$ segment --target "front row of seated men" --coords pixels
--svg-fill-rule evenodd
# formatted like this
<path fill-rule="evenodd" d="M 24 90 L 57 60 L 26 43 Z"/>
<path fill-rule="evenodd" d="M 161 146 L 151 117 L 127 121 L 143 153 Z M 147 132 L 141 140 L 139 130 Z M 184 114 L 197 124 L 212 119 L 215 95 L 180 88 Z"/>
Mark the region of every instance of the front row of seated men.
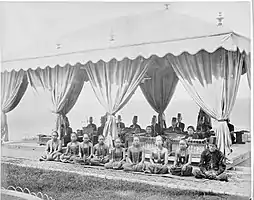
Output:
<path fill-rule="evenodd" d="M 189 176 L 193 175 L 197 178 L 204 178 L 224 181 L 228 181 L 227 175 L 224 172 L 226 167 L 224 155 L 216 148 L 216 137 L 211 137 L 208 144 L 208 148 L 202 152 L 199 165 L 199 169 L 193 169 L 192 165 L 192 158 L 191 153 L 188 149 L 188 141 L 182 138 L 179 143 L 179 148 L 176 152 L 173 166 L 168 167 L 168 150 L 163 147 L 163 140 L 161 136 L 156 136 L 156 148 L 154 148 L 150 154 L 150 163 L 145 163 L 145 153 L 144 149 L 140 144 L 139 137 L 134 136 L 132 146 L 129 147 L 127 151 L 127 158 L 125 155 L 125 150 L 122 146 L 119 137 L 115 141 L 115 146 L 109 154 L 109 148 L 104 142 L 104 136 L 100 134 L 98 144 L 92 145 L 87 134 L 84 134 L 82 143 L 77 142 L 77 137 L 76 133 L 71 133 L 71 142 L 68 143 L 66 152 L 62 154 L 62 146 L 61 142 L 58 138 L 58 133 L 53 131 L 51 140 L 47 142 L 45 155 L 41 156 L 40 161 L 59 161 L 63 162 L 96 165 L 101 165 L 108 169 L 122 169 L 125 171 L 132 171 L 159 174 L 165 174 L 169 172 L 174 175 L 185 176 Z"/>

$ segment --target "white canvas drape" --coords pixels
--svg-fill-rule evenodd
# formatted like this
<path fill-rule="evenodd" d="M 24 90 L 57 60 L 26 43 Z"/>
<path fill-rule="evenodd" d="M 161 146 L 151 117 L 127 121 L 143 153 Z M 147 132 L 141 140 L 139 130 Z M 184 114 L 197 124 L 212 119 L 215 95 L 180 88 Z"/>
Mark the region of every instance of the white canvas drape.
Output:
<path fill-rule="evenodd" d="M 242 75 L 243 57 L 239 51 L 231 52 L 219 47 L 214 53 L 209 53 L 203 50 L 194 55 L 184 53 L 179 56 L 167 55 L 168 59 L 185 88 L 196 103 L 202 109 L 213 118 L 217 120 L 217 124 L 213 128 L 217 136 L 217 144 L 219 149 L 226 155 L 230 152 L 231 140 L 229 130 L 226 122 L 224 121 L 229 117 L 235 102 L 239 86 L 241 73 Z"/>
<path fill-rule="evenodd" d="M 134 93 L 144 76 L 148 67 L 147 63 L 150 62 L 141 57 L 136 58 L 138 59 L 132 60 L 126 58 L 121 61 L 118 61 L 114 59 L 109 62 L 100 61 L 96 64 L 89 62 L 86 66 L 87 73 L 92 87 L 95 94 L 100 103 L 105 109 L 107 113 L 107 121 L 103 133 L 106 138 L 106 141 L 108 145 L 112 146 L 112 142 L 117 136 L 117 131 L 115 115 L 130 99 Z"/>
<path fill-rule="evenodd" d="M 67 114 L 72 108 L 75 104 L 81 91 L 83 87 L 84 81 L 89 81 L 85 71 L 81 69 L 82 65 L 71 66 L 67 65 L 63 67 L 57 66 L 53 68 L 48 67 L 44 69 L 28 70 L 28 75 L 31 86 L 35 88 L 42 87 L 50 91 L 53 108 L 52 112 L 57 114 L 56 130 L 59 130 L 59 126 L 64 123 Z"/>
<path fill-rule="evenodd" d="M 21 70 L 17 72 L 15 71 L 14 71 L 1 73 L 1 137 L 2 141 L 8 141 L 9 139 L 8 130 L 8 126 L 6 113 L 10 112 L 11 111 L 18 105 L 24 94 L 27 88 L 28 84 L 27 76 L 25 71 Z"/>
<path fill-rule="evenodd" d="M 247 73 L 247 78 L 249 87 L 251 90 L 251 67 L 250 54 L 246 55 L 245 56 L 245 65 Z"/>

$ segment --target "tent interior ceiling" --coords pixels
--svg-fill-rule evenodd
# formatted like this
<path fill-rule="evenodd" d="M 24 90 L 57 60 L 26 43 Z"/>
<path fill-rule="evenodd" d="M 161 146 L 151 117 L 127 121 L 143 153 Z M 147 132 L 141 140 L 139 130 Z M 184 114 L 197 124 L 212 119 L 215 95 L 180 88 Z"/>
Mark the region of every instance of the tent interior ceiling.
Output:
<path fill-rule="evenodd" d="M 107 62 L 112 59 L 121 60 L 125 58 L 134 59 L 140 56 L 148 58 L 154 55 L 162 57 L 169 53 L 177 56 L 184 52 L 194 54 L 203 49 L 209 52 L 213 52 L 220 47 L 234 51 L 238 49 L 250 53 L 250 40 L 242 36 L 236 34 L 231 30 L 223 26 L 219 27 L 215 24 L 208 23 L 196 18 L 181 14 L 176 13 L 170 9 L 143 14 L 121 17 L 90 26 L 64 38 L 60 38 L 58 42 L 61 48 L 56 48 L 56 44 L 46 44 L 41 48 L 37 46 L 31 49 L 31 53 L 25 58 L 19 58 L 12 60 L 2 60 L 2 71 L 7 70 L 7 71 L 23 69 L 29 69 L 44 68 L 48 66 L 53 67 L 57 65 L 64 66 L 67 64 L 74 65 L 78 63 L 84 64 L 90 61 L 95 63 L 101 60 Z"/>

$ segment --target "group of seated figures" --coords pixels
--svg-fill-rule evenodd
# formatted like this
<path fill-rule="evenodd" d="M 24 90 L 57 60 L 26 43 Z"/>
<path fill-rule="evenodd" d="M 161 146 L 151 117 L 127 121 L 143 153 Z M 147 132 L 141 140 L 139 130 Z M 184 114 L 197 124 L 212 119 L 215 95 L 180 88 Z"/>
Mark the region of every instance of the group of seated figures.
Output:
<path fill-rule="evenodd" d="M 141 144 L 138 136 L 134 136 L 132 145 L 126 149 L 122 146 L 120 138 L 117 138 L 114 142 L 114 148 L 110 149 L 104 142 L 104 135 L 99 135 L 98 143 L 93 146 L 88 135 L 84 133 L 82 142 L 77 142 L 77 133 L 71 133 L 71 140 L 67 145 L 67 150 L 63 153 L 62 144 L 57 132 L 53 132 L 51 140 L 47 142 L 45 154 L 41 156 L 40 161 L 57 161 L 67 163 L 71 163 L 87 165 L 103 166 L 108 169 L 141 172 L 157 174 L 164 174 L 171 173 L 172 175 L 185 176 L 191 176 L 193 175 L 197 178 L 204 178 L 224 181 L 228 181 L 228 177 L 224 172 L 226 167 L 224 155 L 216 148 L 216 137 L 212 137 L 209 139 L 208 146 L 202 153 L 199 165 L 199 169 L 194 170 L 192 166 L 192 157 L 191 153 L 188 149 L 188 141 L 185 139 L 181 139 L 179 143 L 179 149 L 176 151 L 175 156 L 174 164 L 171 166 L 168 165 L 168 152 L 167 148 L 163 147 L 163 139 L 161 135 L 156 136 L 156 146 L 150 153 L 150 157 L 149 162 L 145 161 L 145 151 Z"/>

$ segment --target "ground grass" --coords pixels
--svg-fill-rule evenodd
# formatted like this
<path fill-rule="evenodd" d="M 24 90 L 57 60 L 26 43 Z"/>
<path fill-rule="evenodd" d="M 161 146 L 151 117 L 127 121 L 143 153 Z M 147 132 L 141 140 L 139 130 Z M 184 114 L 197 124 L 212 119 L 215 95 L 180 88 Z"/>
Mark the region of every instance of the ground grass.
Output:
<path fill-rule="evenodd" d="M 73 199 L 78 200 L 84 199 L 89 200 L 141 200 L 167 200 L 171 199 L 178 200 L 202 199 L 215 200 L 219 199 L 242 200 L 247 198 L 233 196 L 221 195 L 192 191 L 185 191 L 161 187 L 138 183 L 134 183 L 118 180 L 111 180 L 93 177 L 94 176 L 83 176 L 72 173 L 59 172 L 48 170 L 44 170 L 19 166 L 11 164 L 6 164 L 2 163 L 1 172 L 2 187 L 6 187 L 10 185 L 19 186 L 23 188 L 27 187 L 32 191 L 45 193 L 56 199 L 67 200 Z"/>

